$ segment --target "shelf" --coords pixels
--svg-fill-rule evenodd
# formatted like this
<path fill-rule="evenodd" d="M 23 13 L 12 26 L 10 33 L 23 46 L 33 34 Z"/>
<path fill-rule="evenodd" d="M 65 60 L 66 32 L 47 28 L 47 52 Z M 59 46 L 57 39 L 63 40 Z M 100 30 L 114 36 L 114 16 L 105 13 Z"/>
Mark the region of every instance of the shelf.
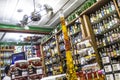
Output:
<path fill-rule="evenodd" d="M 114 42 L 109 42 L 109 43 L 105 45 L 107 46 L 101 46 L 97 48 L 99 49 L 112 45 L 118 43 L 120 43 L 120 39 L 113 41 Z"/>
<path fill-rule="evenodd" d="M 110 1 L 111 0 L 98 0 L 98 1 L 88 8 L 79 15 L 81 16 L 87 14 L 95 13 L 96 10 L 100 9 L 100 7 L 104 6 L 104 5 Z"/>
<path fill-rule="evenodd" d="M 113 30 L 119 26 L 120 26 L 120 23 L 116 23 L 118 24 L 115 24 L 110 28 L 106 30 L 101 32 L 100 34 L 96 34 L 95 36 L 100 36 Z"/>
<path fill-rule="evenodd" d="M 43 46 L 45 43 L 46 43 L 56 35 L 54 33 L 52 36 L 47 39 L 47 40 L 42 43 Z"/>
<path fill-rule="evenodd" d="M 100 19 L 96 21 L 94 23 L 90 23 L 93 25 L 97 24 L 102 21 L 106 19 L 116 13 L 118 12 L 116 10 L 111 13 L 104 16 Z"/>
<path fill-rule="evenodd" d="M 5 52 L 13 52 L 15 50 L 13 49 L 0 49 L 0 51 Z"/>
<path fill-rule="evenodd" d="M 61 44 L 59 43 L 64 43 L 64 40 L 62 40 L 58 43 Z"/>
<path fill-rule="evenodd" d="M 120 58 L 120 54 L 119 56 L 111 57 L 111 60 L 115 59 L 119 59 Z"/>

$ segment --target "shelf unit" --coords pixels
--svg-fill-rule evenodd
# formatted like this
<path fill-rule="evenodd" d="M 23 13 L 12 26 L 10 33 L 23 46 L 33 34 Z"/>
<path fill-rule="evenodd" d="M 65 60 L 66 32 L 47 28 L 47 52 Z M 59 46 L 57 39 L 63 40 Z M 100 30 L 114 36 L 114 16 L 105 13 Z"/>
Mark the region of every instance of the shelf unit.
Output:
<path fill-rule="evenodd" d="M 91 6 L 80 14 L 79 16 L 74 19 L 69 23 L 67 24 L 68 32 L 71 43 L 71 51 L 74 53 L 72 54 L 73 56 L 75 67 L 77 72 L 81 71 L 81 66 L 79 70 L 78 67 L 79 67 L 78 65 L 76 69 L 76 63 L 77 65 L 75 58 L 81 55 L 79 54 L 77 54 L 77 48 L 82 51 L 82 48 L 78 48 L 79 44 L 83 43 L 83 42 L 88 40 L 90 43 L 93 49 L 92 51 L 91 52 L 95 54 L 95 55 L 92 56 L 96 58 L 91 59 L 91 62 L 96 62 L 98 63 L 101 69 L 103 69 L 102 57 L 100 52 L 99 51 L 102 47 L 106 47 L 110 45 L 113 45 L 119 42 L 119 39 L 115 39 L 112 43 L 110 42 L 101 47 L 102 46 L 98 46 L 98 41 L 96 41 L 98 37 L 98 36 L 103 37 L 105 33 L 109 33 L 108 32 L 113 30 L 114 29 L 118 28 L 119 24 L 119 20 L 116 24 L 112 25 L 107 29 L 107 28 L 100 32 L 100 34 L 96 33 L 98 34 L 93 33 L 96 31 L 93 26 L 106 19 L 107 21 L 108 17 L 114 16 L 112 15 L 117 14 L 119 18 L 120 16 L 120 8 L 118 8 L 118 5 L 117 0 L 99 0 Z M 112 9 L 114 4 L 114 6 L 115 11 L 114 9 L 112 12 L 108 12 L 111 13 L 103 16 L 102 14 L 102 18 L 97 18 L 99 19 L 92 22 L 91 21 L 91 15 L 89 14 L 94 14 L 98 13 L 100 8 L 104 7 L 100 10 L 104 10 L 105 5 L 109 3 L 110 6 L 110 1 L 112 1 Z M 54 36 L 57 36 L 56 39 L 58 40 L 56 40 L 57 42 L 55 43 L 59 44 L 58 47 L 58 51 L 60 55 L 60 59 L 61 58 L 63 57 L 62 53 L 63 54 L 65 50 L 66 49 L 61 50 L 61 45 L 64 46 L 64 41 L 59 40 L 59 35 L 60 37 L 62 35 L 62 31 L 60 30 L 58 31 L 56 32 L 58 33 L 53 34 L 53 36 L 52 36 L 46 41 L 42 43 L 41 47 Z M 80 26 L 81 24 L 80 29 L 75 26 L 79 24 Z M 71 29 L 73 28 L 72 27 L 76 28 L 76 31 Z M 43 66 L 45 61 L 44 58 L 43 56 L 43 58 Z M 117 58 L 119 57 L 110 57 L 112 59 Z M 78 34 L 79 38 L 76 38 Z M 41 53 L 45 52 L 42 50 L 41 50 L 42 51 Z M 64 58 L 65 58 L 65 54 L 64 53 Z M 104 80 L 102 77 L 101 80 Z M 92 63 L 89 64 L 91 66 Z M 93 52 L 92 52 L 93 50 L 95 51 Z M 63 64 L 63 63 L 64 62 L 60 63 Z M 85 49 L 87 48 L 86 46 Z M 97 10 L 98 12 L 96 12 Z M 62 67 L 63 69 L 63 66 Z"/>
<path fill-rule="evenodd" d="M 1 78 L 2 79 L 5 75 L 4 70 L 6 65 L 12 64 L 11 63 L 11 56 L 14 52 L 14 47 L 12 46 L 0 46 L 0 65 L 1 63 L 0 67 L 1 75 L 0 74 Z"/>
<path fill-rule="evenodd" d="M 83 19 L 87 22 L 85 22 L 88 27 L 87 29 L 88 35 L 90 35 L 92 38 L 94 42 L 95 47 L 96 45 L 96 50 L 99 54 L 97 58 L 100 63 L 98 64 L 101 64 L 101 68 L 105 69 L 106 76 L 106 80 L 117 80 L 116 77 L 120 75 L 119 70 L 115 72 L 115 71 L 111 70 L 115 68 L 115 66 L 113 67 L 114 64 L 116 64 L 118 69 L 120 67 L 119 64 L 119 59 L 118 61 L 119 55 L 119 49 L 120 45 L 119 45 L 120 23 L 120 9 L 119 11 L 118 6 L 116 2 L 118 0 L 100 0 L 97 2 L 92 6 L 82 13 L 81 16 L 83 15 Z M 110 61 L 106 64 L 104 64 L 105 61 Z M 98 15 L 96 17 L 96 13 L 100 15 Z M 112 63 L 113 61 L 117 63 Z M 106 10 L 106 15 L 105 13 Z M 100 3 L 102 4 L 99 4 Z M 109 6 L 110 5 L 112 6 Z M 113 56 L 110 56 L 111 55 Z"/>

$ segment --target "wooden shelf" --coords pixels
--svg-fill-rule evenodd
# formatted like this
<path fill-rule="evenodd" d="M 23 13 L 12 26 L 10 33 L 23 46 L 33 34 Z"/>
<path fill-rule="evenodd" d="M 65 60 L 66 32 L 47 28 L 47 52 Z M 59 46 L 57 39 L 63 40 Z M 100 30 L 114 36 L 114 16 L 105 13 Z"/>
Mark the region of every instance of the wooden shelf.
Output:
<path fill-rule="evenodd" d="M 90 15 L 88 14 L 95 13 L 96 10 L 100 9 L 100 7 L 104 6 L 104 5 L 110 1 L 111 0 L 98 0 L 98 1 L 88 8 L 79 15 L 81 16 L 85 14 Z"/>
<path fill-rule="evenodd" d="M 4 52 L 2 51 L 7 52 L 11 52 L 15 50 L 13 49 L 0 49 L 0 51 L 1 51 Z"/>
<path fill-rule="evenodd" d="M 45 41 L 41 44 L 44 45 L 46 43 L 56 35 L 54 34 L 55 35 L 51 35 L 51 37 L 50 37 Z"/>
<path fill-rule="evenodd" d="M 79 17 L 78 17 L 74 19 L 67 24 L 67 28 L 68 27 L 73 24 L 74 24 L 77 19 L 79 19 Z"/>

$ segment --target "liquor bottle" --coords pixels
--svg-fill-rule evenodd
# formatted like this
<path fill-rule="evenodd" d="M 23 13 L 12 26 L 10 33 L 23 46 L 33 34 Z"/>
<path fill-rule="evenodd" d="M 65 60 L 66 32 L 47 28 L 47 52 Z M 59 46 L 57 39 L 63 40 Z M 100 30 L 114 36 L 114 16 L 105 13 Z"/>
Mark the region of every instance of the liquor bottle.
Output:
<path fill-rule="evenodd" d="M 99 45 L 99 40 L 96 36 L 96 41 L 98 47 Z"/>
<path fill-rule="evenodd" d="M 120 43 L 118 43 L 118 45 L 119 51 L 118 52 L 120 56 Z"/>
<path fill-rule="evenodd" d="M 112 15 L 114 16 L 114 21 L 116 25 L 119 21 L 117 14 Z"/>
<path fill-rule="evenodd" d="M 110 42 L 114 41 L 112 39 L 112 32 L 111 31 L 109 32 Z"/>
<path fill-rule="evenodd" d="M 110 34 L 109 33 L 105 33 L 107 34 L 107 41 L 109 44 L 110 40 Z"/>
<path fill-rule="evenodd" d="M 120 9 L 120 0 L 117 0 L 118 6 Z"/>
<path fill-rule="evenodd" d="M 99 14 L 97 10 L 95 13 L 95 17 L 96 15 L 95 19 L 96 18 L 95 21 L 99 20 Z"/>
<path fill-rule="evenodd" d="M 101 14 L 103 18 L 105 14 L 104 15 L 104 10 L 105 9 L 101 8 Z"/>
<path fill-rule="evenodd" d="M 104 14 L 104 16 L 107 14 L 105 6 L 103 6 Z"/>
<path fill-rule="evenodd" d="M 110 17 L 108 18 L 109 22 L 109 26 L 111 29 L 112 25 L 112 21 Z"/>
<path fill-rule="evenodd" d="M 115 12 L 115 7 L 113 2 L 111 1 L 110 0 L 110 4 L 113 12 L 114 10 Z"/>
<path fill-rule="evenodd" d="M 116 24 L 115 23 L 114 18 L 113 16 L 109 17 L 111 18 L 112 25 Z"/>
<path fill-rule="evenodd" d="M 113 47 L 113 57 L 117 56 L 116 49 L 116 45 L 111 46 Z"/>
<path fill-rule="evenodd" d="M 116 46 L 116 52 L 118 57 L 120 55 L 119 52 L 119 47 L 117 43 Z"/>
<path fill-rule="evenodd" d="M 109 12 L 112 13 L 112 9 L 110 3 L 108 3 Z"/>
<path fill-rule="evenodd" d="M 101 11 L 99 9 L 98 11 L 99 19 L 103 18 L 102 17 Z"/>
<path fill-rule="evenodd" d="M 90 15 L 90 20 L 92 24 L 93 22 L 93 18 L 91 13 Z"/>
<path fill-rule="evenodd" d="M 108 14 L 110 14 L 109 10 L 109 6 L 107 5 L 105 5 L 107 15 Z"/>

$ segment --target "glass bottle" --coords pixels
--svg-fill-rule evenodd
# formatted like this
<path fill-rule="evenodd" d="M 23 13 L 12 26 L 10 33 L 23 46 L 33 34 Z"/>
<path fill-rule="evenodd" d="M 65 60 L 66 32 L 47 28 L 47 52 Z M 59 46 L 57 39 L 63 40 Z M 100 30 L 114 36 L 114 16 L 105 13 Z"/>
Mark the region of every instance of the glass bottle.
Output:
<path fill-rule="evenodd" d="M 114 10 L 115 12 L 115 7 L 113 2 L 111 1 L 110 0 L 110 4 L 113 12 Z"/>
<path fill-rule="evenodd" d="M 109 12 L 110 12 L 111 14 L 112 10 L 110 3 L 108 3 Z"/>
<path fill-rule="evenodd" d="M 104 17 L 107 13 L 105 7 L 106 6 L 103 6 L 104 13 Z"/>
<path fill-rule="evenodd" d="M 101 13 L 102 17 L 106 14 L 104 14 L 104 9 L 102 7 L 101 9 Z"/>
<path fill-rule="evenodd" d="M 99 19 L 103 18 L 102 17 L 101 11 L 99 9 L 98 11 Z"/>
<path fill-rule="evenodd" d="M 108 14 L 110 14 L 108 5 L 105 5 L 107 15 Z"/>
<path fill-rule="evenodd" d="M 114 57 L 117 56 L 116 49 L 116 45 L 111 46 L 113 47 L 113 53 Z"/>
<path fill-rule="evenodd" d="M 92 13 L 91 15 L 90 13 L 90 20 L 92 24 L 93 22 Z"/>
<path fill-rule="evenodd" d="M 112 16 L 110 17 L 112 22 L 112 26 L 115 24 L 114 17 Z"/>
<path fill-rule="evenodd" d="M 112 15 L 114 16 L 114 20 L 115 24 L 117 24 L 119 20 L 117 14 Z"/>
<path fill-rule="evenodd" d="M 118 6 L 120 9 L 120 0 L 117 0 Z"/>

